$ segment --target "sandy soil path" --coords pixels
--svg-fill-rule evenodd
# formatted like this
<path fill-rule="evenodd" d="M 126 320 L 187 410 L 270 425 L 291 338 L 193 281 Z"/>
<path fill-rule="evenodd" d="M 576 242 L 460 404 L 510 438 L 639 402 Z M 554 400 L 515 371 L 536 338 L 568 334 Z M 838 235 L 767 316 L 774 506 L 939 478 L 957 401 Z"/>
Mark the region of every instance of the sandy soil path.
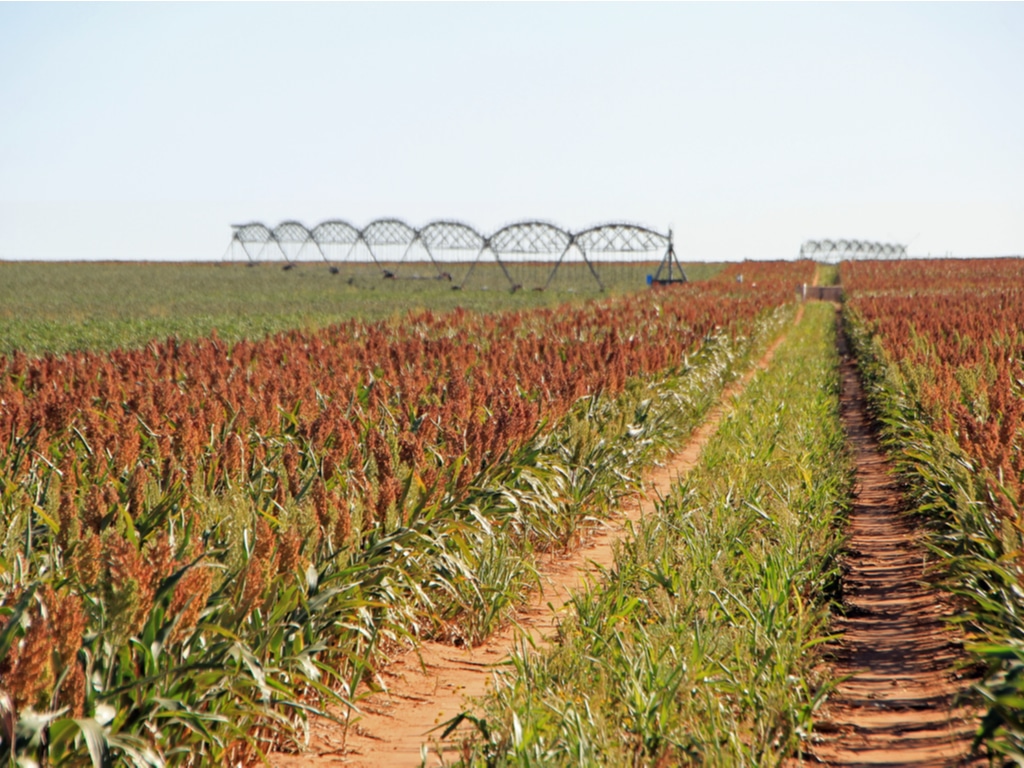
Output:
<path fill-rule="evenodd" d="M 817 729 L 826 739 L 813 749 L 813 759 L 831 766 L 948 766 L 976 764 L 968 760 L 976 713 L 956 705 L 956 696 L 970 685 L 956 669 L 964 657 L 959 634 L 943 620 L 955 611 L 941 593 L 929 584 L 925 553 L 911 520 L 901 513 L 901 492 L 875 436 L 856 367 L 841 337 L 842 369 L 841 415 L 843 424 L 856 458 L 854 501 L 848 527 L 849 539 L 843 565 L 844 616 L 835 616 L 833 630 L 844 634 L 836 645 L 832 676 L 848 678 L 831 697 Z"/>
<path fill-rule="evenodd" d="M 438 765 L 438 748 L 450 754 L 458 749 L 457 740 L 449 739 L 443 746 L 437 743 L 438 732 L 429 732 L 464 709 L 465 700 L 486 694 L 495 669 L 526 634 L 539 646 L 552 636 L 569 599 L 600 570 L 614 565 L 614 544 L 629 532 L 629 525 L 653 509 L 657 499 L 666 496 L 679 478 L 695 466 L 702 449 L 735 399 L 758 370 L 767 368 L 785 334 L 776 339 L 752 369 L 725 389 L 720 400 L 681 451 L 644 478 L 644 492 L 625 502 L 622 508 L 572 554 L 548 558 L 541 563 L 542 588 L 517 615 L 516 622 L 491 636 L 485 643 L 472 649 L 430 642 L 397 658 L 382 674 L 389 690 L 360 702 L 361 716 L 345 731 L 336 724 L 320 718 L 313 722 L 310 749 L 301 755 L 272 754 L 270 763 L 281 768 L 348 766 L 352 768 L 413 768 L 422 764 L 424 754 L 430 753 L 426 765 Z M 798 323 L 804 314 L 801 305 L 793 322 Z"/>

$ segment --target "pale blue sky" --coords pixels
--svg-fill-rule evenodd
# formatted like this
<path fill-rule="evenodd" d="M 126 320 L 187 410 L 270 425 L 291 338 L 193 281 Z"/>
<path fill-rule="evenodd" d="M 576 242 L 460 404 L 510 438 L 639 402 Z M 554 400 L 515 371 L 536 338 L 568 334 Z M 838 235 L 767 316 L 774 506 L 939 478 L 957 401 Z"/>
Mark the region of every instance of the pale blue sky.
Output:
<path fill-rule="evenodd" d="M 0 258 L 217 259 L 223 254 L 235 221 L 345 218 L 358 225 L 380 216 L 401 216 L 415 225 L 437 218 L 460 218 L 486 231 L 521 218 L 543 218 L 572 229 L 619 218 L 675 230 L 681 256 L 698 259 L 791 257 L 807 238 L 843 237 L 909 242 L 911 253 L 1004 254 L 1024 251 L 1024 4 L 838 4 L 394 3 L 372 4 L 33 4 L 0 2 Z"/>

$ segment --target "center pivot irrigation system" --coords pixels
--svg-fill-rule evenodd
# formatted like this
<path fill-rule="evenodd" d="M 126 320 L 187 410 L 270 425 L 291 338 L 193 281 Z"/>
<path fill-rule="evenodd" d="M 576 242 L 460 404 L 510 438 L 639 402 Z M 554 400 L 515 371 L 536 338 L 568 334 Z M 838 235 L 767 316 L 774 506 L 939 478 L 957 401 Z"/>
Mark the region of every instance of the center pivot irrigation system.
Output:
<path fill-rule="evenodd" d="M 544 290 L 556 284 L 588 282 L 601 291 L 606 288 L 599 269 L 614 264 L 660 262 L 649 282 L 659 285 L 687 282 L 686 275 L 675 253 L 671 229 L 665 234 L 634 224 L 612 222 L 574 233 L 545 222 L 529 221 L 507 225 L 487 237 L 465 223 L 437 220 L 417 229 L 398 219 L 379 219 L 359 229 L 342 220 L 327 220 L 310 229 L 297 221 L 286 221 L 273 228 L 257 222 L 235 225 L 228 251 L 233 259 L 244 254 L 250 265 L 275 261 L 288 270 L 303 262 L 325 263 L 332 273 L 371 274 L 393 279 L 434 279 L 451 281 L 453 288 L 495 288 Z"/>
<path fill-rule="evenodd" d="M 807 240 L 800 248 L 800 258 L 819 260 L 830 263 L 846 260 L 869 259 L 902 259 L 907 257 L 907 245 L 853 240 Z"/>

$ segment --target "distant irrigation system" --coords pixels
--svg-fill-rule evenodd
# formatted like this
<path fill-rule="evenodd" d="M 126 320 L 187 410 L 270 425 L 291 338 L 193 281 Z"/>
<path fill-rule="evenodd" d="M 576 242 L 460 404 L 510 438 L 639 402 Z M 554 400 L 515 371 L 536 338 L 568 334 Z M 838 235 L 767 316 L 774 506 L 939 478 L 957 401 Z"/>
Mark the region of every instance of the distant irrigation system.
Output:
<path fill-rule="evenodd" d="M 541 220 L 510 224 L 487 236 L 466 224 L 454 221 L 435 221 L 417 229 L 398 219 L 378 219 L 359 229 L 346 221 L 333 219 L 309 228 L 297 221 L 285 221 L 272 228 L 258 222 L 235 225 L 226 257 L 254 264 L 277 263 L 287 270 L 304 263 L 325 264 L 332 274 L 348 275 L 350 279 L 371 274 L 388 279 L 429 279 L 449 281 L 454 289 L 544 290 L 549 288 L 606 290 L 604 274 L 626 265 L 650 267 L 649 284 L 686 283 L 687 276 L 675 253 L 672 232 L 663 233 L 632 223 L 607 223 L 574 233 Z"/>
<path fill-rule="evenodd" d="M 842 239 L 838 240 L 809 240 L 804 242 L 800 249 L 799 257 L 831 263 L 835 263 L 846 260 L 880 259 L 889 260 L 907 258 L 907 245 Z"/>

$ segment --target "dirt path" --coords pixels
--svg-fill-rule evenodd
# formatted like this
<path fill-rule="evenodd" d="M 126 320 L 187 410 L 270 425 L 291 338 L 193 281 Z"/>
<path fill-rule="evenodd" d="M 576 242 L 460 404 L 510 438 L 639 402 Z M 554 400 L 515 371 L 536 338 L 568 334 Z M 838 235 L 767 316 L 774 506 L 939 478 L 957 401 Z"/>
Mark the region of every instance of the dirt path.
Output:
<path fill-rule="evenodd" d="M 540 564 L 542 588 L 516 616 L 517 626 L 509 626 L 493 635 L 483 644 L 472 649 L 431 642 L 424 643 L 417 652 L 407 652 L 392 662 L 382 674 L 390 689 L 358 703 L 363 715 L 345 732 L 336 724 L 319 718 L 313 722 L 310 750 L 300 755 L 271 755 L 271 763 L 280 768 L 347 766 L 354 768 L 412 768 L 422 764 L 424 749 L 436 756 L 438 733 L 429 732 L 464 709 L 465 699 L 483 696 L 489 688 L 494 667 L 506 660 L 519 639 L 527 635 L 538 645 L 553 634 L 569 599 L 600 570 L 614 565 L 614 544 L 629 532 L 629 524 L 654 509 L 655 500 L 667 495 L 680 477 L 694 467 L 703 447 L 713 435 L 728 408 L 758 370 L 766 369 L 785 334 L 776 339 L 753 368 L 725 389 L 720 400 L 681 451 L 644 478 L 644 492 L 626 501 L 617 515 L 608 520 L 573 554 L 547 558 Z M 447 752 L 458 748 L 450 738 L 444 747 Z M 793 321 L 798 324 L 804 313 L 801 305 Z M 436 764 L 437 756 L 426 764 Z"/>
<path fill-rule="evenodd" d="M 857 371 L 845 345 L 845 339 L 840 339 L 842 387 L 841 418 L 856 458 L 854 500 L 848 527 L 849 539 L 843 565 L 843 588 L 846 617 L 835 616 L 833 630 L 844 634 L 835 647 L 834 677 L 848 677 L 831 697 L 817 729 L 825 739 L 813 749 L 814 759 L 831 766 L 964 766 L 973 734 L 972 712 L 955 706 L 955 696 L 969 685 L 955 670 L 963 655 L 959 635 L 942 621 L 954 611 L 939 591 L 926 583 L 925 554 L 910 520 L 901 513 L 901 494 L 873 431 Z"/>

